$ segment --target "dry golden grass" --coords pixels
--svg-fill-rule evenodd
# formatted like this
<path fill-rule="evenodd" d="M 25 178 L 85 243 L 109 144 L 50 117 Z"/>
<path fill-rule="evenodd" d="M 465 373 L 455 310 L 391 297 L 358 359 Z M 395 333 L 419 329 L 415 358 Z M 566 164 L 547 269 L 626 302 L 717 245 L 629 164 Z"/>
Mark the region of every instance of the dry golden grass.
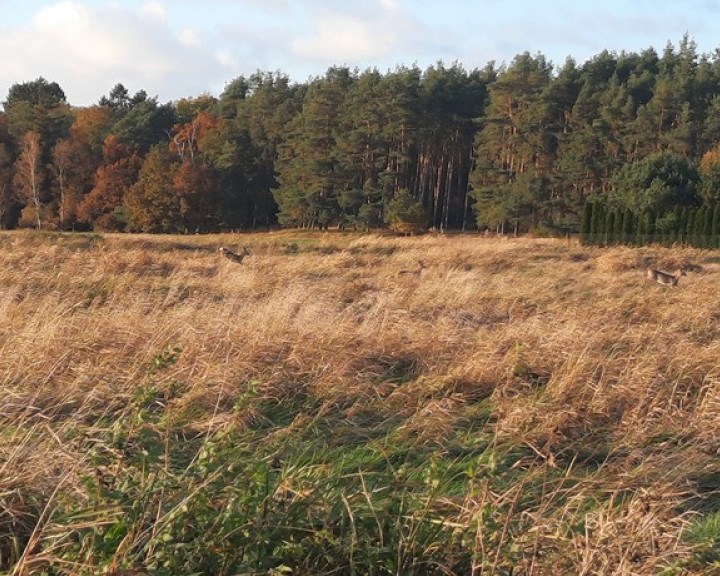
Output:
<path fill-rule="evenodd" d="M 349 420 L 372 404 L 404 418 L 402 435 L 445 451 L 464 407 L 484 401 L 490 408 L 493 441 L 523 448 L 525 456 L 516 463 L 532 477 L 553 472 L 572 478 L 574 467 L 591 461 L 596 471 L 549 494 L 546 505 L 526 514 L 530 532 L 517 538 L 521 545 L 566 554 L 566 569 L 581 574 L 649 574 L 690 554 L 680 535 L 695 513 L 689 503 L 710 502 L 720 483 L 707 487 L 707 480 L 720 472 L 720 257 L 715 252 L 677 248 L 592 248 L 565 241 L 429 235 L 415 238 L 284 233 L 205 237 L 50 235 L 17 232 L 0 234 L 0 493 L 6 495 L 0 516 L 22 523 L 28 494 L 35 495 L 39 506 L 50 506 L 58 491 L 73 493 L 90 463 L 75 433 L 116 408 L 154 377 L 148 367 L 168 345 L 181 349 L 177 362 L 163 372 L 163 382 L 183 382 L 187 393 L 166 403 L 170 421 L 192 434 L 248 425 L 258 414 L 236 411 L 236 400 L 254 380 L 267 400 L 311 393 L 323 404 L 321 411 L 346 410 Z M 512 511 L 522 493 L 522 483 L 502 493 L 481 491 L 458 503 L 458 520 L 471 520 L 485 504 Z M 698 266 L 674 290 L 646 281 L 646 266 L 672 270 L 682 263 Z M 249 246 L 251 253 L 240 266 L 217 254 L 217 246 Z M 568 535 L 567 522 L 583 516 L 587 527 L 582 537 Z M 589 497 L 603 503 L 585 514 L 581 509 Z M 418 260 L 427 266 L 419 274 L 398 275 L 399 270 L 416 270 Z M 524 573 L 544 573 L 539 564 L 522 565 Z M 34 517 L 31 525 L 40 531 L 47 518 Z"/>

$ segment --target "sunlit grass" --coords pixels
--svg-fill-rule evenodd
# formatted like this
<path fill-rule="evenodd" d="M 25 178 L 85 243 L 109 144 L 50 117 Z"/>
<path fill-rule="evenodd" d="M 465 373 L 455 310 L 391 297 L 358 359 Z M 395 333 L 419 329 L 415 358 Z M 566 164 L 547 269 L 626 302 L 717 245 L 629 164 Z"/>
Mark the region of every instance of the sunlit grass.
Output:
<path fill-rule="evenodd" d="M 701 572 L 715 556 L 711 522 L 720 507 L 715 482 L 720 416 L 720 322 L 716 285 L 720 260 L 712 251 L 658 248 L 590 248 L 566 241 L 459 236 L 385 237 L 377 235 L 277 233 L 191 237 L 12 233 L 0 235 L 0 569 L 20 574 L 135 573 L 298 573 L 653 574 L 665 570 Z M 646 282 L 645 267 L 675 268 L 682 263 L 696 266 L 675 290 Z M 238 266 L 217 253 L 217 246 L 250 247 L 250 255 Z"/>

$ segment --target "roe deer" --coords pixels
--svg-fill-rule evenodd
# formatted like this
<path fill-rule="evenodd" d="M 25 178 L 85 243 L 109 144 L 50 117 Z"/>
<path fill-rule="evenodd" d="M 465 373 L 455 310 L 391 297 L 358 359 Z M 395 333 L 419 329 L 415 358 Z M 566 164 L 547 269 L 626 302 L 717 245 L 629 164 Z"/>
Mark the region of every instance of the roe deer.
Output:
<path fill-rule="evenodd" d="M 675 275 L 653 269 L 647 269 L 647 276 L 649 280 L 654 281 L 660 284 L 667 286 L 677 287 L 679 278 L 686 275 L 684 268 L 680 268 Z"/>
<path fill-rule="evenodd" d="M 244 257 L 250 254 L 250 252 L 247 247 L 243 247 L 243 252 L 238 254 L 227 249 L 221 246 L 218 250 L 223 255 L 230 260 L 237 263 L 242 263 Z"/>
<path fill-rule="evenodd" d="M 399 270 L 398 275 L 403 275 L 410 274 L 415 277 L 419 277 L 421 273 L 426 267 L 422 261 L 418 261 L 418 268 L 409 270 L 407 269 Z"/>

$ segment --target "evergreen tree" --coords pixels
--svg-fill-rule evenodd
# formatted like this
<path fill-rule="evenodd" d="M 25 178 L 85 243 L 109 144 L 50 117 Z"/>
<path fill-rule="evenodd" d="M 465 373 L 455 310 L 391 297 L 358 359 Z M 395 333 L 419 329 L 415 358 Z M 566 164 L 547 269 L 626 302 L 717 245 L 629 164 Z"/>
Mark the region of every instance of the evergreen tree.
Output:
<path fill-rule="evenodd" d="M 713 206 L 711 224 L 711 243 L 710 247 L 715 248 L 715 249 L 720 248 L 720 203 L 718 203 Z"/>
<path fill-rule="evenodd" d="M 18 219 L 22 207 L 21 200 L 15 192 L 12 181 L 14 173 L 13 166 L 13 156 L 12 151 L 13 145 L 13 141 L 7 129 L 7 116 L 0 113 L 0 229 L 6 229 L 14 227 Z"/>
<path fill-rule="evenodd" d="M 170 104 L 159 105 L 156 98 L 147 98 L 146 93 L 140 92 L 129 103 L 127 109 L 123 107 L 121 116 L 110 128 L 111 133 L 116 135 L 120 142 L 130 144 L 144 154 L 155 144 L 168 141 L 168 136 L 173 126 L 177 121 L 174 107 Z"/>
<path fill-rule="evenodd" d="M 272 193 L 279 185 L 277 178 L 279 149 L 286 138 L 288 127 L 301 109 L 305 87 L 291 84 L 288 76 L 281 73 L 267 73 L 257 72 L 234 88 L 232 82 L 221 97 L 224 137 L 215 139 L 217 149 L 226 151 L 223 162 L 219 164 L 221 183 L 232 199 L 234 225 L 246 228 L 276 224 L 278 208 Z"/>
<path fill-rule="evenodd" d="M 637 235 L 637 220 L 634 216 L 631 210 L 625 209 L 623 212 L 623 234 L 622 243 L 634 243 Z"/>
<path fill-rule="evenodd" d="M 695 227 L 696 219 L 698 208 L 694 206 L 689 208 L 688 206 L 685 221 L 685 227 L 684 232 L 686 239 L 686 243 L 691 244 L 694 242 Z"/>
<path fill-rule="evenodd" d="M 597 244 L 602 244 L 604 241 L 605 213 L 605 207 L 601 202 L 592 202 L 592 212 L 590 230 L 591 242 Z"/>
<path fill-rule="evenodd" d="M 591 225 L 592 227 L 593 210 L 594 204 L 590 202 L 586 202 L 584 206 L 583 213 L 583 217 L 581 222 L 580 233 L 581 242 L 585 244 L 590 243 L 591 239 L 592 231 Z"/>
<path fill-rule="evenodd" d="M 475 128 L 474 120 L 483 114 L 487 90 L 486 79 L 480 71 L 466 72 L 458 63 L 449 68 L 438 62 L 436 66 L 428 68 L 423 75 L 420 94 L 420 103 L 425 120 L 419 131 L 418 158 L 418 170 L 415 188 L 427 207 L 433 226 L 441 230 L 451 227 L 458 228 L 464 225 L 466 200 Z"/>
<path fill-rule="evenodd" d="M 336 139 L 340 128 L 339 120 L 346 89 L 354 80 L 347 69 L 330 69 L 324 78 L 315 81 L 303 103 L 302 111 L 292 121 L 288 129 L 288 137 L 280 148 L 280 168 L 278 172 L 279 188 L 273 192 L 279 208 L 279 220 L 283 225 L 324 228 L 339 221 L 339 198 L 342 187 L 341 170 Z"/>
<path fill-rule="evenodd" d="M 375 70 L 364 72 L 348 89 L 344 105 L 339 118 L 340 126 L 336 139 L 338 151 L 340 186 L 338 201 L 343 222 L 365 226 L 376 220 L 364 206 L 375 204 L 378 209 L 376 216 L 382 211 L 382 191 L 380 187 L 381 174 L 386 162 L 385 151 L 390 145 L 384 135 L 384 127 L 388 120 L 386 116 L 387 110 L 382 100 L 381 93 L 382 75 Z M 362 209 L 365 217 L 359 217 Z"/>
<path fill-rule="evenodd" d="M 551 121 L 548 117 L 544 97 L 551 78 L 551 67 L 542 55 L 535 57 L 525 53 L 514 59 L 510 67 L 498 76 L 497 80 L 489 86 L 489 101 L 483 128 L 478 135 L 475 146 L 475 156 L 477 160 L 471 179 L 474 190 L 475 209 L 497 214 L 491 219 L 497 222 L 502 218 L 512 221 L 514 231 L 526 230 L 533 224 L 530 218 L 535 212 L 528 207 L 535 205 L 534 192 L 545 193 L 546 187 L 541 184 L 549 174 L 552 161 L 552 148 L 549 144 Z M 500 205 L 491 208 L 488 204 Z"/>
<path fill-rule="evenodd" d="M 700 203 L 698 188 L 700 179 L 696 168 L 686 159 L 667 153 L 652 154 L 640 162 L 623 166 L 613 177 L 613 190 L 608 199 L 613 205 L 625 207 L 639 213 L 645 213 L 649 211 L 664 211 L 676 205 L 692 205 Z"/>
<path fill-rule="evenodd" d="M 610 209 L 607 214 L 605 225 L 605 235 L 608 244 L 615 244 L 616 238 L 615 240 L 616 223 L 615 225 L 616 215 L 616 209 Z"/>
<path fill-rule="evenodd" d="M 614 222 L 613 235 L 614 243 L 623 243 L 624 217 L 626 210 L 619 208 L 614 211 Z"/>

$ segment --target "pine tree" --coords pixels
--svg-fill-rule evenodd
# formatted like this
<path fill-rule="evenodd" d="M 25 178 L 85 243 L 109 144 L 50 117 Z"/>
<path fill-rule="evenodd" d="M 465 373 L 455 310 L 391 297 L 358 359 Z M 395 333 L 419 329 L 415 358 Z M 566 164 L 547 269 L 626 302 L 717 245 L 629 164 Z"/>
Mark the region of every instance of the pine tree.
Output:
<path fill-rule="evenodd" d="M 279 188 L 273 192 L 279 208 L 279 220 L 283 225 L 323 228 L 339 220 L 339 199 L 343 186 L 342 173 L 337 139 L 340 128 L 340 115 L 347 87 L 355 80 L 347 69 L 329 69 L 325 78 L 317 80 L 311 86 L 304 101 L 302 112 L 293 119 L 288 129 L 288 136 L 279 151 L 280 159 L 278 174 Z"/>
<path fill-rule="evenodd" d="M 615 236 L 615 227 L 616 213 L 615 209 L 610 209 L 607 214 L 605 225 L 605 235 L 607 243 L 612 245 L 616 243 Z"/>
<path fill-rule="evenodd" d="M 591 230 L 593 214 L 593 203 L 587 201 L 584 206 L 583 213 L 580 230 L 580 234 L 581 242 L 585 244 L 591 243 L 592 232 Z"/>
<path fill-rule="evenodd" d="M 707 205 L 705 207 L 705 220 L 703 230 L 704 245 L 707 247 L 710 247 L 712 240 L 713 213 L 713 206 Z"/>
<path fill-rule="evenodd" d="M 637 232 L 636 227 L 636 220 L 632 211 L 626 209 L 623 213 L 623 237 L 622 242 L 626 244 L 634 243 Z"/>
<path fill-rule="evenodd" d="M 707 205 L 701 205 L 698 209 L 696 214 L 694 227 L 695 233 L 695 239 L 694 246 L 699 247 L 704 247 L 705 239 L 704 231 L 705 229 L 705 224 L 707 216 Z"/>
<path fill-rule="evenodd" d="M 684 230 L 686 241 L 685 239 L 685 244 L 689 245 L 693 245 L 694 241 L 695 222 L 698 209 L 694 207 L 688 207 L 685 222 L 685 230 Z"/>
<path fill-rule="evenodd" d="M 710 246 L 715 249 L 720 248 L 720 202 L 714 205 L 712 213 L 711 230 L 711 241 Z"/>
<path fill-rule="evenodd" d="M 591 241 L 595 244 L 602 244 L 604 240 L 605 212 L 605 206 L 600 202 L 596 201 L 592 203 L 593 211 L 592 209 L 591 227 Z"/>
<path fill-rule="evenodd" d="M 618 207 L 615 211 L 614 226 L 613 233 L 614 243 L 623 243 L 623 233 L 624 219 L 626 210 Z"/>

